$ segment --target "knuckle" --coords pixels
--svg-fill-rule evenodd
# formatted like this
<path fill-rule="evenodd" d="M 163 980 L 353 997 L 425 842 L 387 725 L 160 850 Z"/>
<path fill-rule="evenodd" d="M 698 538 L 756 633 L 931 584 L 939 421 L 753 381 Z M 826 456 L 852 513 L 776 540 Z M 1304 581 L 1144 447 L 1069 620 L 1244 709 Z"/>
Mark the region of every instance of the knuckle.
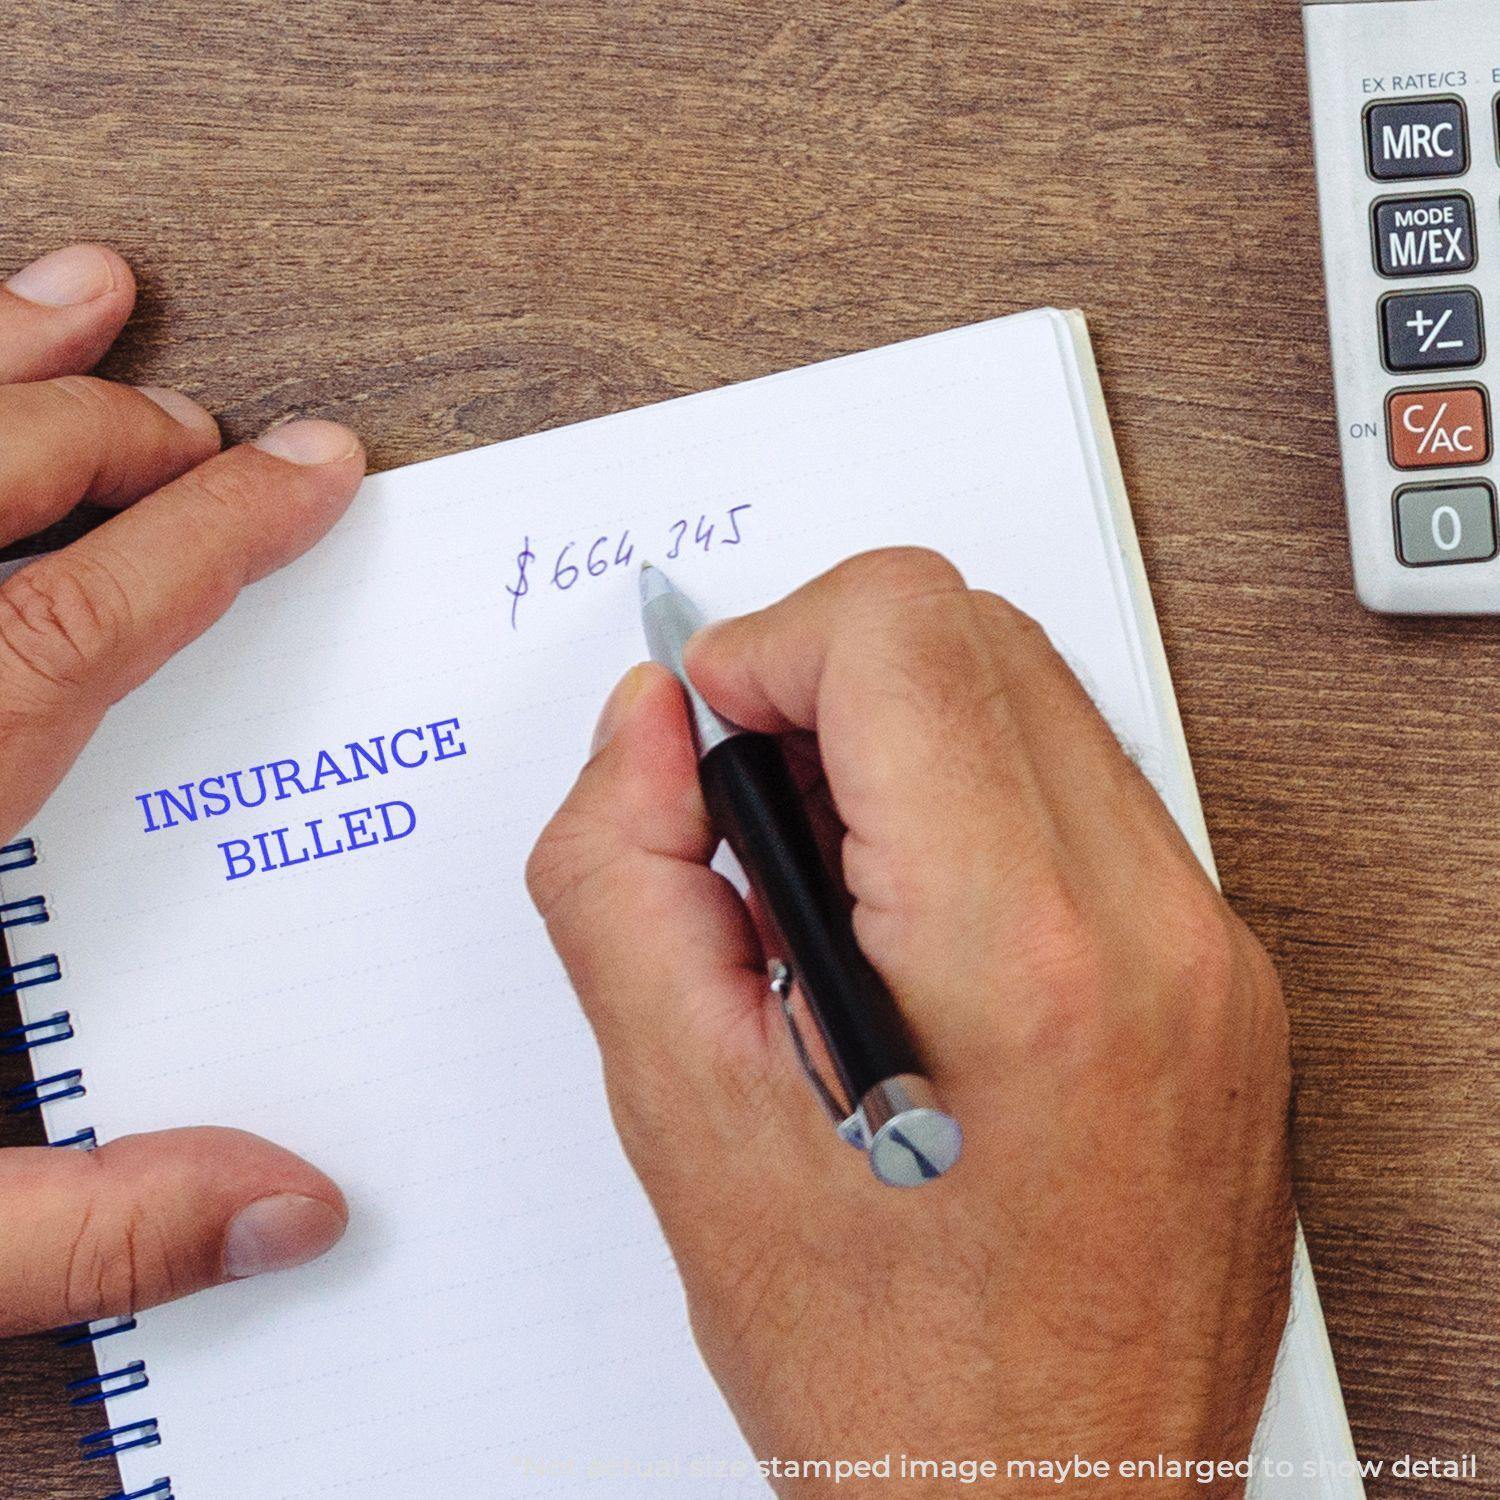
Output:
<path fill-rule="evenodd" d="M 85 1322 L 103 1315 L 107 1304 L 104 1268 L 108 1260 L 92 1212 L 86 1212 L 70 1236 L 67 1256 L 62 1268 L 62 1283 L 58 1300 L 66 1322 Z"/>
<path fill-rule="evenodd" d="M 902 684 L 905 696 L 911 689 L 936 688 L 944 693 L 958 675 L 972 683 L 972 633 L 966 630 L 968 592 L 961 574 L 942 554 L 920 547 L 897 547 L 868 552 L 840 564 L 832 575 L 843 607 L 834 652 L 841 665 L 867 665 L 872 652 L 881 657 L 883 666 Z M 968 695 L 959 691 L 959 702 Z"/>
<path fill-rule="evenodd" d="M 609 858 L 596 826 L 588 819 L 564 807 L 547 825 L 528 858 L 525 869 L 526 886 L 534 904 L 556 939 L 571 925 L 571 913 L 581 909 L 594 882 L 608 872 Z"/>
<path fill-rule="evenodd" d="M 1191 1004 L 1228 999 L 1234 990 L 1239 959 L 1239 944 L 1232 930 L 1229 911 L 1220 897 L 1211 889 L 1194 881 L 1189 888 L 1176 893 L 1160 905 L 1158 931 L 1162 934 L 1161 955 L 1168 968 L 1172 991 Z"/>
<path fill-rule="evenodd" d="M 1042 981 L 1045 991 L 1073 1003 L 1091 1002 L 1108 989 L 1106 950 L 1095 923 L 1091 921 L 1077 895 L 1059 871 L 1038 878 L 1031 907 L 1022 928 L 1021 939 L 1029 969 Z"/>
<path fill-rule="evenodd" d="M 981 623 L 1009 642 L 1044 646 L 1049 653 L 1053 650 L 1050 639 L 1041 622 L 1002 596 L 989 591 L 975 591 L 971 596 L 972 604 Z"/>
<path fill-rule="evenodd" d="M 1286 1089 L 1290 1090 L 1291 1052 L 1291 1019 L 1279 973 L 1271 956 L 1253 932 L 1235 916 L 1234 920 L 1240 939 L 1239 946 L 1248 979 L 1251 997 L 1264 1027 L 1268 1052 L 1274 1055 L 1286 1077 Z"/>
<path fill-rule="evenodd" d="M 962 592 L 965 588 L 963 577 L 951 561 L 934 550 L 911 545 L 869 551 L 843 563 L 834 571 L 840 582 L 857 596 L 881 603 L 899 604 L 925 595 Z"/>
<path fill-rule="evenodd" d="M 197 501 L 223 513 L 238 513 L 254 506 L 265 487 L 263 476 L 253 472 L 250 466 L 239 461 L 236 453 L 230 452 L 213 459 L 192 471 L 178 482 L 187 488 Z M 288 478 L 295 479 L 296 473 L 294 469 L 291 476 L 278 476 L 278 482 L 285 483 Z"/>
<path fill-rule="evenodd" d="M 110 567 L 96 558 L 68 558 L 33 563 L 0 585 L 0 657 L 24 678 L 54 691 L 75 692 L 85 687 L 96 664 L 111 657 L 130 630 L 131 608 L 128 592 Z"/>
<path fill-rule="evenodd" d="M 525 882 L 530 898 L 540 914 L 549 922 L 573 882 L 569 849 L 570 839 L 564 815 L 560 813 L 548 823 L 529 854 L 524 871 Z"/>
<path fill-rule="evenodd" d="M 140 1308 L 146 1287 L 155 1288 L 169 1296 L 176 1281 L 158 1235 L 152 1232 L 148 1218 L 138 1206 L 130 1206 L 117 1220 L 87 1207 L 71 1233 L 58 1299 L 68 1322 L 85 1322 L 97 1317 L 129 1314 Z"/>
<path fill-rule="evenodd" d="M 1070 1054 L 1097 1032 L 1096 1022 L 1116 987 L 1112 978 L 1109 948 L 1102 932 L 1060 870 L 1039 870 L 1032 879 L 1030 903 L 1020 916 L 1011 940 L 1013 963 L 1025 978 L 1024 989 L 1030 1003 L 1015 1008 L 1014 1018 L 1028 1047 L 1042 1054 Z"/>
<path fill-rule="evenodd" d="M 987 641 L 972 628 L 973 620 L 964 595 L 942 595 L 924 600 L 888 617 L 883 631 L 866 642 L 863 649 L 877 651 L 889 686 L 948 738 L 958 736 L 958 742 L 989 749 L 992 740 L 1003 731 L 1012 730 L 1009 688 Z"/>
<path fill-rule="evenodd" d="M 59 404 L 68 409 L 71 415 L 81 416 L 90 427 L 100 420 L 114 417 L 118 402 L 118 392 L 110 382 L 93 376 L 72 375 L 59 377 L 47 382 L 47 387 Z"/>
<path fill-rule="evenodd" d="M 1075 667 L 1059 650 L 1046 628 L 1039 620 L 1000 595 L 985 591 L 972 594 L 970 599 L 979 634 L 990 658 L 1004 664 L 1008 675 L 1025 676 L 1092 708 L 1093 704 Z"/>

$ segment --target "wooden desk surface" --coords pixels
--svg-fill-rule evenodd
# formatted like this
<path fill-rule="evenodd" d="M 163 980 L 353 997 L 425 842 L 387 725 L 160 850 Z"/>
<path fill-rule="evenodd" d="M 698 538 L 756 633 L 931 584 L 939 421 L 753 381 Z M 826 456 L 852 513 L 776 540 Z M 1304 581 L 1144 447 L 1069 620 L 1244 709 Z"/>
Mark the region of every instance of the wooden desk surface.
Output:
<path fill-rule="evenodd" d="M 1500 626 L 1377 621 L 1352 598 L 1336 458 L 1297 6 L 1293 0 L 456 0 L 434 7 L 320 0 L 289 6 L 22 0 L 10 8 L 0 78 L 7 183 L 0 260 L 7 267 L 78 236 L 112 241 L 144 282 L 142 311 L 108 371 L 196 393 L 241 437 L 288 412 L 329 415 L 358 426 L 384 468 L 1049 301 L 1089 311 L 1227 891 L 1280 961 L 1296 1022 L 1299 1195 L 1358 1440 L 1367 1456 L 1481 1451 L 1493 1491 L 1500 1415 L 1497 1344 L 1497 985 L 1500 944 Z M 0 1489 L 7 1495 L 95 1498 L 109 1485 L 81 1481 L 55 1398 L 69 1365 L 40 1340 L 0 1347 Z M 1430 1496 L 1430 1484 L 1385 1482 L 1373 1496 Z"/>

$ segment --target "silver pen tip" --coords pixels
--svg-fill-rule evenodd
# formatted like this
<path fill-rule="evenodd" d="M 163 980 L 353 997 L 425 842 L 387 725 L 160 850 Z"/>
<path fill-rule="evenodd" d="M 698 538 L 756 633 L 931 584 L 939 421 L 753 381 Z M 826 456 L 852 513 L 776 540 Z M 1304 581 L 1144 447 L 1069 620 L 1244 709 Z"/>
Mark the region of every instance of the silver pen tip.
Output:
<path fill-rule="evenodd" d="M 648 562 L 642 562 L 639 578 L 640 596 L 643 606 L 673 591 L 673 587 L 665 574 Z"/>

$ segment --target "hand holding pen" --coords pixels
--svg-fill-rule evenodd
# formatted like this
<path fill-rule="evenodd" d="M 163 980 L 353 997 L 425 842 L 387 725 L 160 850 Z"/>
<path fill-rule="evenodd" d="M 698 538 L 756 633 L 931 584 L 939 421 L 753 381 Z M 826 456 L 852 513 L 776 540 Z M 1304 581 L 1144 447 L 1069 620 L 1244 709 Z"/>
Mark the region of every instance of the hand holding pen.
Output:
<path fill-rule="evenodd" d="M 1209 1452 L 1231 1458 L 1248 1451 L 1284 1323 L 1293 1217 L 1287 1179 L 1287 1020 L 1269 960 L 1214 890 L 1164 808 L 1040 630 L 929 553 L 891 552 L 853 560 L 763 612 L 703 631 L 684 654 L 689 679 L 715 714 L 760 735 L 816 734 L 859 949 L 893 1000 L 934 1100 L 964 1127 L 963 1156 L 954 1171 L 905 1194 L 879 1184 L 821 1119 L 766 983 L 767 943 L 735 889 L 709 867 L 720 836 L 700 787 L 697 739 L 683 687 L 659 666 L 636 668 L 606 706 L 596 754 L 532 856 L 530 884 L 600 1041 L 616 1124 L 675 1250 L 701 1347 L 758 1454 Z M 951 1494 L 952 1484 L 911 1482 L 899 1494 Z M 1116 1496 L 1110 1482 L 1071 1493 Z"/>
<path fill-rule="evenodd" d="M 785 1017 L 799 1062 L 844 1139 L 866 1153 L 876 1178 L 889 1186 L 912 1187 L 938 1180 L 956 1164 L 961 1150 L 961 1127 L 940 1109 L 920 1068 L 911 1035 L 888 988 L 858 946 L 847 901 L 822 851 L 776 735 L 749 732 L 718 715 L 698 693 L 684 667 L 684 650 L 703 622 L 697 611 L 660 571 L 646 563 L 640 578 L 644 630 L 653 661 L 677 675 L 686 697 L 699 759 L 700 781 L 712 823 L 733 850 L 758 899 L 767 931 L 768 979 Z M 794 991 L 800 988 L 836 1077 L 831 1083 L 819 1069 L 794 1013 Z"/>

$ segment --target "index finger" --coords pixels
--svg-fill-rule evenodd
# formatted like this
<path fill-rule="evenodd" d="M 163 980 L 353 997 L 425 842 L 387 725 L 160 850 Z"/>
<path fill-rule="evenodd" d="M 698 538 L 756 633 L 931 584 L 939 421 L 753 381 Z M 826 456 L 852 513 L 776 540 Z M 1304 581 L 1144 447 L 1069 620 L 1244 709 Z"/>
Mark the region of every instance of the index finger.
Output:
<path fill-rule="evenodd" d="M 929 551 L 898 550 L 866 554 L 831 571 L 765 611 L 714 626 L 693 641 L 686 664 L 696 684 L 718 711 L 748 728 L 773 734 L 794 728 L 815 730 L 830 793 L 846 831 L 843 864 L 861 947 L 897 990 L 917 996 L 935 984 L 952 999 L 956 958 L 1032 945 L 1037 909 L 1065 911 L 1063 837 L 1019 720 L 1000 658 L 1008 652 L 1039 650 L 1028 639 L 1041 632 L 1018 614 L 999 624 L 950 563 Z"/>
<path fill-rule="evenodd" d="M 885 806 L 919 802 L 924 816 L 935 812 L 933 793 L 956 782 L 973 790 L 1017 794 L 1039 788 L 1058 821 L 1085 846 L 1103 824 L 1110 847 L 1121 819 L 1150 836 L 1170 831 L 1174 845 L 1182 843 L 1159 796 L 1133 764 L 1095 703 L 1038 623 L 996 595 L 969 589 L 956 567 L 936 553 L 910 548 L 873 552 L 844 563 L 768 609 L 707 628 L 688 647 L 688 666 L 698 687 L 727 718 L 762 732 L 814 731 L 840 813 L 855 827 L 868 797 Z M 1100 802 L 1112 809 L 1112 819 L 1098 816 Z"/>
<path fill-rule="evenodd" d="M 716 710 L 748 728 L 771 734 L 806 728 L 816 732 L 830 794 L 845 826 L 844 867 L 861 945 L 890 982 L 911 996 L 935 992 L 951 1007 L 966 974 L 1004 972 L 1011 955 L 1070 954 L 1097 915 L 1129 908 L 1119 897 L 1144 866 L 1179 867 L 1193 859 L 1157 796 L 1134 766 L 1039 624 L 993 595 L 969 589 L 955 567 L 934 553 L 906 549 L 868 554 L 840 566 L 771 608 L 703 631 L 687 651 L 687 670 Z"/>
<path fill-rule="evenodd" d="M 0 834 L 17 828 L 37 809 L 86 742 L 109 705 L 132 690 L 224 613 L 240 589 L 300 555 L 328 530 L 350 502 L 364 472 L 364 454 L 354 433 L 328 422 L 304 421 L 273 430 L 256 441 L 214 457 L 58 552 L 39 558 L 0 584 Z"/>
<path fill-rule="evenodd" d="M 1007 804 L 1041 815 L 1039 792 L 999 658 L 1002 650 L 1034 653 L 1041 632 L 1016 611 L 1012 622 L 998 622 L 952 564 L 937 554 L 917 549 L 892 549 L 863 555 L 842 564 L 768 609 L 711 626 L 693 639 L 686 657 L 692 679 L 717 710 L 744 727 L 772 734 L 807 729 L 817 734 L 832 795 L 844 822 L 857 835 L 876 832 L 891 816 L 931 810 L 935 791 L 947 789 L 965 801 L 1004 792 Z"/>

